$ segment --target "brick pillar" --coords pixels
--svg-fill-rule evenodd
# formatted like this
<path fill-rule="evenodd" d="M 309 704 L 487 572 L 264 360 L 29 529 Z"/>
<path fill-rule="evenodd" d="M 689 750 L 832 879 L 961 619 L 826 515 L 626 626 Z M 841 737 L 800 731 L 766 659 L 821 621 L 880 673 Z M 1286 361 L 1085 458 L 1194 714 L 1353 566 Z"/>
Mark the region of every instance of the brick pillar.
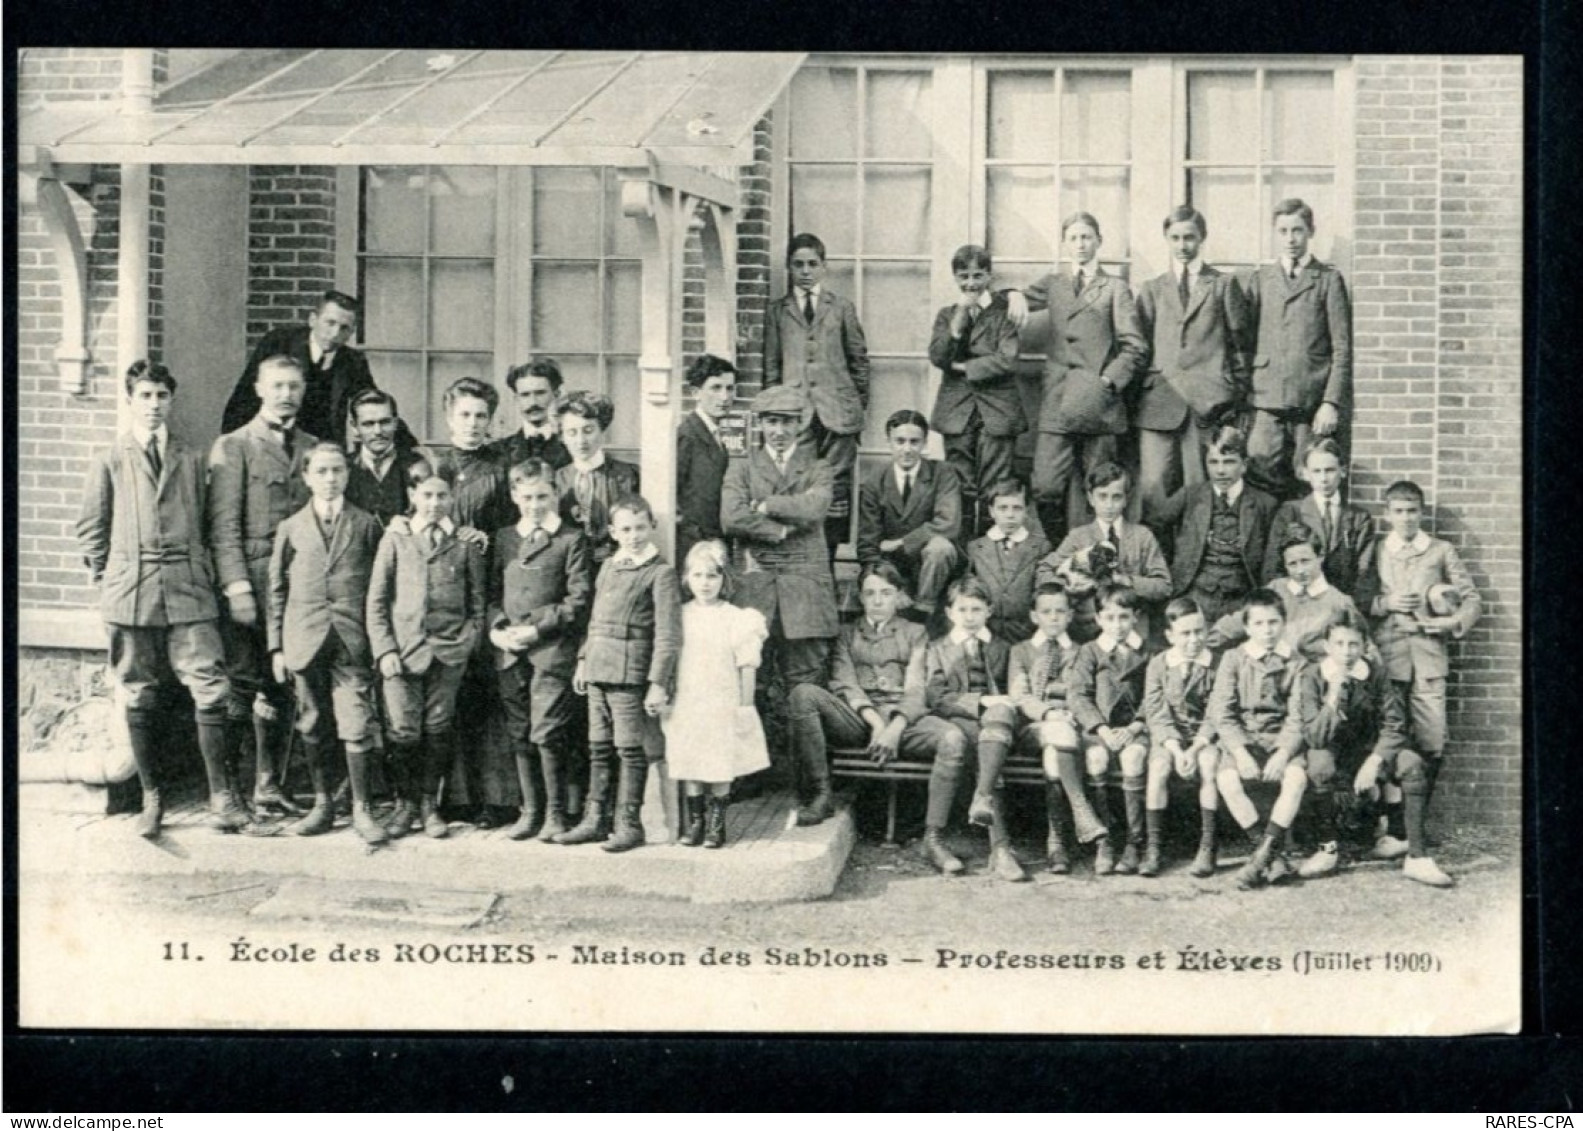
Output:
<path fill-rule="evenodd" d="M 742 376 L 741 396 L 750 397 L 757 389 L 763 373 L 763 318 L 768 301 L 772 250 L 770 246 L 771 231 L 772 115 L 767 115 L 754 127 L 754 162 L 741 169 L 742 208 L 738 221 L 738 260 L 737 283 L 738 307 L 738 353 L 736 361 Z"/>
<path fill-rule="evenodd" d="M 278 326 L 301 323 L 317 306 L 323 291 L 334 286 L 336 241 L 334 218 L 336 199 L 336 170 L 332 167 L 253 166 L 249 178 L 247 338 L 249 350 L 265 332 Z"/>

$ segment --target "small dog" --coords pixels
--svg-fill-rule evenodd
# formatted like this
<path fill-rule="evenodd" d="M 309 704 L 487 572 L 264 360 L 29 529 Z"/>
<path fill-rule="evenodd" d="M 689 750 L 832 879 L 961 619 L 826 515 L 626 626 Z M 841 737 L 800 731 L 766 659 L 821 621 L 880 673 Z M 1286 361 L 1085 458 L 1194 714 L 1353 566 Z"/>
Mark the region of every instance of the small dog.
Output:
<path fill-rule="evenodd" d="M 1057 576 L 1072 592 L 1088 592 L 1108 583 L 1112 580 L 1119 557 L 1117 548 L 1108 542 L 1099 542 L 1077 552 L 1057 569 Z"/>

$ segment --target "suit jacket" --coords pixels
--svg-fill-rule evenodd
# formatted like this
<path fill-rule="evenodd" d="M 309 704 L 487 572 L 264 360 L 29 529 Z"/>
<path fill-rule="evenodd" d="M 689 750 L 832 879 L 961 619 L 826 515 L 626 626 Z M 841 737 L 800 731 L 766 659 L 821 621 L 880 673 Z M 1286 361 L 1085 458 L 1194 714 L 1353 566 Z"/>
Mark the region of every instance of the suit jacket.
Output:
<path fill-rule="evenodd" d="M 1142 651 L 1142 640 L 1134 633 L 1133 643 L 1119 644 L 1108 652 L 1103 651 L 1097 639 L 1082 645 L 1068 670 L 1068 705 L 1082 733 L 1092 734 L 1102 726 L 1126 726 L 1143 716 L 1148 656 Z"/>
<path fill-rule="evenodd" d="M 382 479 L 378 478 L 362 464 L 358 453 L 353 453 L 350 458 L 345 496 L 347 502 L 373 515 L 384 526 L 395 516 L 407 513 L 409 506 L 407 471 L 413 464 L 424 458 L 423 452 L 413 448 L 398 446 L 395 450 L 391 463 Z"/>
<path fill-rule="evenodd" d="M 788 639 L 832 638 L 838 634 L 839 620 L 823 522 L 831 502 L 832 476 L 829 465 L 815 457 L 810 446 L 800 443 L 793 453 L 784 477 L 762 447 L 730 465 L 723 486 L 721 515 L 723 532 L 734 540 L 736 566 L 740 583 L 734 603 L 759 610 L 774 633 L 779 615 L 779 634 Z M 765 504 L 765 513 L 758 512 L 758 503 Z"/>
<path fill-rule="evenodd" d="M 448 469 L 453 477 L 453 500 L 450 513 L 454 523 L 489 533 L 513 523 L 518 518 L 517 509 L 510 497 L 507 469 L 493 458 L 488 447 L 465 451 L 449 446 L 436 446 L 425 451 L 424 456 L 436 470 Z"/>
<path fill-rule="evenodd" d="M 989 626 L 996 636 L 1011 642 L 1019 642 L 1031 636 L 1035 631 L 1028 614 L 1032 607 L 1038 565 L 1049 552 L 1049 543 L 1042 535 L 1031 533 L 1008 552 L 986 536 L 974 540 L 967 547 L 968 571 L 986 585 L 993 598 Z"/>
<path fill-rule="evenodd" d="M 571 455 L 558 435 L 527 437 L 520 428 L 513 433 L 492 442 L 485 447 L 485 452 L 507 472 L 517 464 L 529 459 L 542 459 L 556 470 L 571 463 Z"/>
<path fill-rule="evenodd" d="M 1135 407 L 1135 426 L 1156 431 L 1175 431 L 1185 422 L 1189 408 L 1200 427 L 1212 426 L 1243 403 L 1248 395 L 1247 341 L 1251 333 L 1246 302 L 1234 277 L 1204 264 L 1192 289 L 1184 311 L 1174 270 L 1145 282 L 1137 297 L 1138 321 L 1149 352 Z"/>
<path fill-rule="evenodd" d="M 1304 661 L 1283 642 L 1261 657 L 1253 657 L 1244 645 L 1229 649 L 1220 657 L 1207 714 L 1225 751 L 1232 752 L 1256 741 L 1272 754 L 1276 749 L 1292 754 L 1302 748 L 1301 726 L 1292 696 Z"/>
<path fill-rule="evenodd" d="M 1148 663 L 1145 680 L 1144 712 L 1149 728 L 1151 744 L 1160 749 L 1167 740 L 1175 740 L 1185 748 L 1197 738 L 1212 741 L 1216 733 L 1207 712 L 1215 674 L 1209 651 L 1205 648 L 1194 661 L 1177 656 L 1173 648 L 1154 656 Z"/>
<path fill-rule="evenodd" d="M 1026 720 L 1034 723 L 1041 722 L 1050 709 L 1065 709 L 1069 669 L 1080 647 L 1067 636 L 1068 647 L 1057 641 L 1048 641 L 1042 646 L 1036 646 L 1032 637 L 1013 646 L 1010 650 L 1007 691 Z"/>
<path fill-rule="evenodd" d="M 1353 400 L 1352 308 L 1345 280 L 1336 267 L 1312 259 L 1296 283 L 1290 282 L 1278 264 L 1261 266 L 1249 279 L 1247 290 L 1251 322 L 1256 328 L 1256 342 L 1252 368 L 1252 404 L 1256 408 L 1311 417 L 1323 401 L 1333 403 L 1344 418 L 1350 416 Z"/>
<path fill-rule="evenodd" d="M 488 624 L 492 627 L 533 625 L 539 632 L 539 640 L 523 652 L 494 651 L 497 670 L 515 666 L 525 655 L 536 670 L 566 678 L 572 676 L 581 637 L 586 624 L 593 587 L 591 550 L 581 529 L 563 523 L 554 535 L 534 546 L 514 526 L 501 529 L 491 541 Z"/>
<path fill-rule="evenodd" d="M 1374 519 L 1359 507 L 1344 504 L 1340 507 L 1335 535 L 1325 547 L 1322 557 L 1325 577 L 1336 588 L 1349 595 L 1355 595 L 1360 585 L 1375 569 L 1377 530 Z M 1314 497 L 1310 494 L 1300 499 L 1281 502 L 1272 519 L 1264 567 L 1264 577 L 1267 582 L 1286 576 L 1281 558 L 1280 545 L 1290 522 L 1302 522 L 1323 539 L 1324 529 Z"/>
<path fill-rule="evenodd" d="M 1145 347 L 1131 293 L 1125 281 L 1098 270 L 1080 296 L 1073 294 L 1073 276 L 1050 274 L 1026 290 L 1030 310 L 1048 309 L 1051 323 L 1038 428 L 1042 433 L 1121 434 L 1129 430 L 1124 394 L 1143 362 Z"/>
<path fill-rule="evenodd" d="M 1206 482 L 1176 493 L 1161 511 L 1161 522 L 1176 524 L 1174 541 L 1175 557 L 1171 564 L 1173 595 L 1180 595 L 1189 589 L 1202 564 L 1208 540 L 1213 499 L 1213 486 Z M 1274 499 L 1245 482 L 1237 502 L 1241 556 L 1251 582 L 1257 583 L 1262 576 L 1271 521 L 1277 504 Z"/>
<path fill-rule="evenodd" d="M 238 581 L 248 581 L 261 612 L 267 608 L 268 569 L 277 530 L 282 521 L 308 503 L 310 493 L 301 473 L 304 459 L 317 440 L 298 426 L 293 439 L 293 454 L 288 458 L 280 441 L 259 416 L 241 428 L 218 438 L 210 451 L 209 525 L 211 546 L 219 585 L 223 591 Z"/>
<path fill-rule="evenodd" d="M 590 496 L 586 503 L 578 499 L 576 488 L 578 472 L 569 464 L 556 470 L 555 486 L 560 499 L 560 514 L 563 521 L 579 527 L 587 535 L 595 563 L 603 563 L 618 549 L 609 534 L 609 507 L 624 496 L 638 494 L 640 490 L 640 474 L 637 466 L 613 458 L 606 454 L 603 465 L 590 473 Z"/>
<path fill-rule="evenodd" d="M 1307 665 L 1299 675 L 1295 695 L 1296 711 L 1305 745 L 1312 750 L 1330 750 L 1344 764 L 1377 753 L 1388 769 L 1394 766 L 1396 755 L 1407 745 L 1408 717 L 1401 692 L 1380 665 L 1359 660 L 1360 669 L 1348 672 L 1334 701 L 1329 694 L 1328 661 Z"/>
<path fill-rule="evenodd" d="M 1382 538 L 1377 549 L 1377 567 L 1360 584 L 1357 604 L 1374 618 L 1374 640 L 1391 679 L 1406 681 L 1418 676 L 1434 678 L 1448 675 L 1447 635 L 1427 635 L 1416 617 L 1409 614 L 1387 612 L 1385 602 L 1393 593 L 1425 594 L 1431 586 L 1442 583 L 1452 585 L 1463 599 L 1449 637 L 1460 638 L 1479 620 L 1482 603 L 1470 575 L 1451 543 L 1430 537 L 1422 530 L 1415 542 L 1393 552 L 1388 538 Z"/>
<path fill-rule="evenodd" d="M 307 325 L 274 328 L 267 332 L 254 348 L 223 413 L 221 431 L 228 432 L 241 428 L 257 414 L 261 403 L 254 388 L 260 363 L 270 357 L 284 354 L 295 358 L 303 365 L 306 384 L 304 399 L 298 413 L 298 426 L 313 434 L 345 446 L 348 436 L 348 411 L 351 401 L 361 391 L 375 386 L 366 358 L 357 349 L 344 345 L 336 349 L 328 372 L 314 365 L 309 344 L 311 332 Z M 411 440 L 410 432 L 403 439 Z"/>
<path fill-rule="evenodd" d="M 1003 298 L 996 298 L 989 307 L 980 309 L 964 340 L 953 337 L 950 331 L 956 304 L 943 307 L 935 317 L 929 350 L 930 361 L 941 373 L 940 383 L 930 421 L 933 428 L 944 435 L 970 432 L 975 409 L 987 435 L 1016 436 L 1026 430 L 1027 424 L 1015 374 L 1019 345 L 1018 331 L 1009 318 Z M 951 369 L 954 361 L 966 364 L 963 373 Z"/>
<path fill-rule="evenodd" d="M 816 416 L 831 433 L 854 434 L 861 431 L 869 394 L 870 365 L 864 334 L 853 303 L 821 286 L 812 326 L 806 320 L 795 290 L 772 303 L 765 314 L 763 388 L 781 384 L 804 390 L 808 403 L 804 424 Z"/>
<path fill-rule="evenodd" d="M 622 558 L 612 558 L 598 573 L 587 634 L 578 653 L 590 682 L 621 685 L 656 684 L 673 691 L 682 633 L 680 588 L 674 569 L 657 554 L 639 565 Z"/>
<path fill-rule="evenodd" d="M 368 666 L 373 660 L 365 625 L 369 584 L 383 531 L 377 518 L 345 502 L 327 544 L 311 503 L 285 520 L 278 528 L 269 568 L 269 600 L 266 626 L 269 651 L 280 651 L 292 671 L 306 671 L 331 632 L 337 635 L 354 662 Z"/>
<path fill-rule="evenodd" d="M 465 664 L 473 653 L 486 616 L 486 565 L 484 551 L 455 537 L 454 531 L 443 533 L 439 545 L 431 550 L 426 538 L 415 533 L 407 517 L 393 518 L 379 546 L 368 591 L 367 620 L 370 643 L 376 660 L 393 651 L 399 655 L 407 673 L 422 674 L 435 661 L 452 666 Z"/>
<path fill-rule="evenodd" d="M 968 663 L 963 645 L 955 644 L 948 633 L 928 643 L 925 653 L 926 700 L 930 713 L 944 719 L 961 718 L 978 721 L 983 693 L 971 691 Z M 1006 642 L 992 636 L 988 642 L 980 644 L 989 684 L 988 695 L 1006 694 L 1010 647 Z"/>
<path fill-rule="evenodd" d="M 93 580 L 101 589 L 101 612 L 107 624 L 130 626 L 159 626 L 212 620 L 218 616 L 210 554 L 204 534 L 209 487 L 202 455 L 168 433 L 161 475 L 157 482 L 145 453 L 130 433 L 121 433 L 109 450 L 97 456 L 89 469 L 76 533 Z"/>
<path fill-rule="evenodd" d="M 915 560 L 932 537 L 940 536 L 955 544 L 960 539 L 962 508 L 960 480 L 955 469 L 942 462 L 925 459 L 916 467 L 909 500 L 903 504 L 894 465 L 888 464 L 871 475 L 860 487 L 857 557 L 863 563 L 884 559 L 879 547 L 882 541 L 898 538 L 902 540 L 901 554 Z"/>
<path fill-rule="evenodd" d="M 927 714 L 924 657 L 928 638 L 923 626 L 894 616 L 878 631 L 865 616 L 856 621 L 842 626 L 832 651 L 829 689 L 860 715 L 865 708 L 874 708 L 886 722 L 899 713 L 910 726 Z"/>
<path fill-rule="evenodd" d="M 730 462 L 730 454 L 696 412 L 690 412 L 679 424 L 677 438 L 677 540 L 676 557 L 678 565 L 685 566 L 686 552 L 700 540 L 722 538 L 721 519 L 721 500 L 724 477 Z"/>

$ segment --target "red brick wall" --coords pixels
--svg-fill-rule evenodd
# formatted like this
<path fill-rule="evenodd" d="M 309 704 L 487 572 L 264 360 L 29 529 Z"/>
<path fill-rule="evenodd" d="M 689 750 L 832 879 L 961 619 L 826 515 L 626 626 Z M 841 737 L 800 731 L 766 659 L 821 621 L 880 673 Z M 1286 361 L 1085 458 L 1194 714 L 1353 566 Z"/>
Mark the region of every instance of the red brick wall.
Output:
<path fill-rule="evenodd" d="M 331 167 L 255 166 L 250 169 L 249 190 L 247 337 L 249 349 L 270 328 L 301 323 L 335 281 L 335 247 L 336 170 Z"/>
<path fill-rule="evenodd" d="M 1440 813 L 1449 821 L 1518 826 L 1521 782 L 1521 322 L 1522 76 L 1520 60 L 1390 57 L 1357 60 L 1357 141 L 1354 287 L 1358 393 L 1353 458 L 1354 499 L 1378 510 L 1384 488 L 1397 478 L 1412 478 L 1426 491 L 1430 529 L 1454 544 L 1473 574 L 1484 603 L 1484 618 L 1468 637 L 1452 646 L 1448 757 Z"/>
<path fill-rule="evenodd" d="M 763 377 L 763 317 L 769 299 L 771 257 L 772 147 L 773 117 L 767 114 L 754 129 L 754 163 L 741 169 L 742 206 L 738 220 L 737 362 L 744 384 L 752 385 L 743 395 L 751 395 Z"/>

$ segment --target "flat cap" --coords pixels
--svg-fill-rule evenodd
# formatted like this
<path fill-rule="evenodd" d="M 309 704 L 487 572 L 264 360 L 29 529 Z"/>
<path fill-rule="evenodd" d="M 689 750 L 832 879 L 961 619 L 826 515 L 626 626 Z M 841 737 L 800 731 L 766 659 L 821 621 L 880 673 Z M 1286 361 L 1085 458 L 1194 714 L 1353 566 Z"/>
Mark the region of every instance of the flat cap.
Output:
<path fill-rule="evenodd" d="M 776 385 L 762 391 L 753 401 L 752 408 L 757 416 L 773 415 L 802 417 L 805 410 L 805 399 L 800 389 L 781 385 Z"/>

